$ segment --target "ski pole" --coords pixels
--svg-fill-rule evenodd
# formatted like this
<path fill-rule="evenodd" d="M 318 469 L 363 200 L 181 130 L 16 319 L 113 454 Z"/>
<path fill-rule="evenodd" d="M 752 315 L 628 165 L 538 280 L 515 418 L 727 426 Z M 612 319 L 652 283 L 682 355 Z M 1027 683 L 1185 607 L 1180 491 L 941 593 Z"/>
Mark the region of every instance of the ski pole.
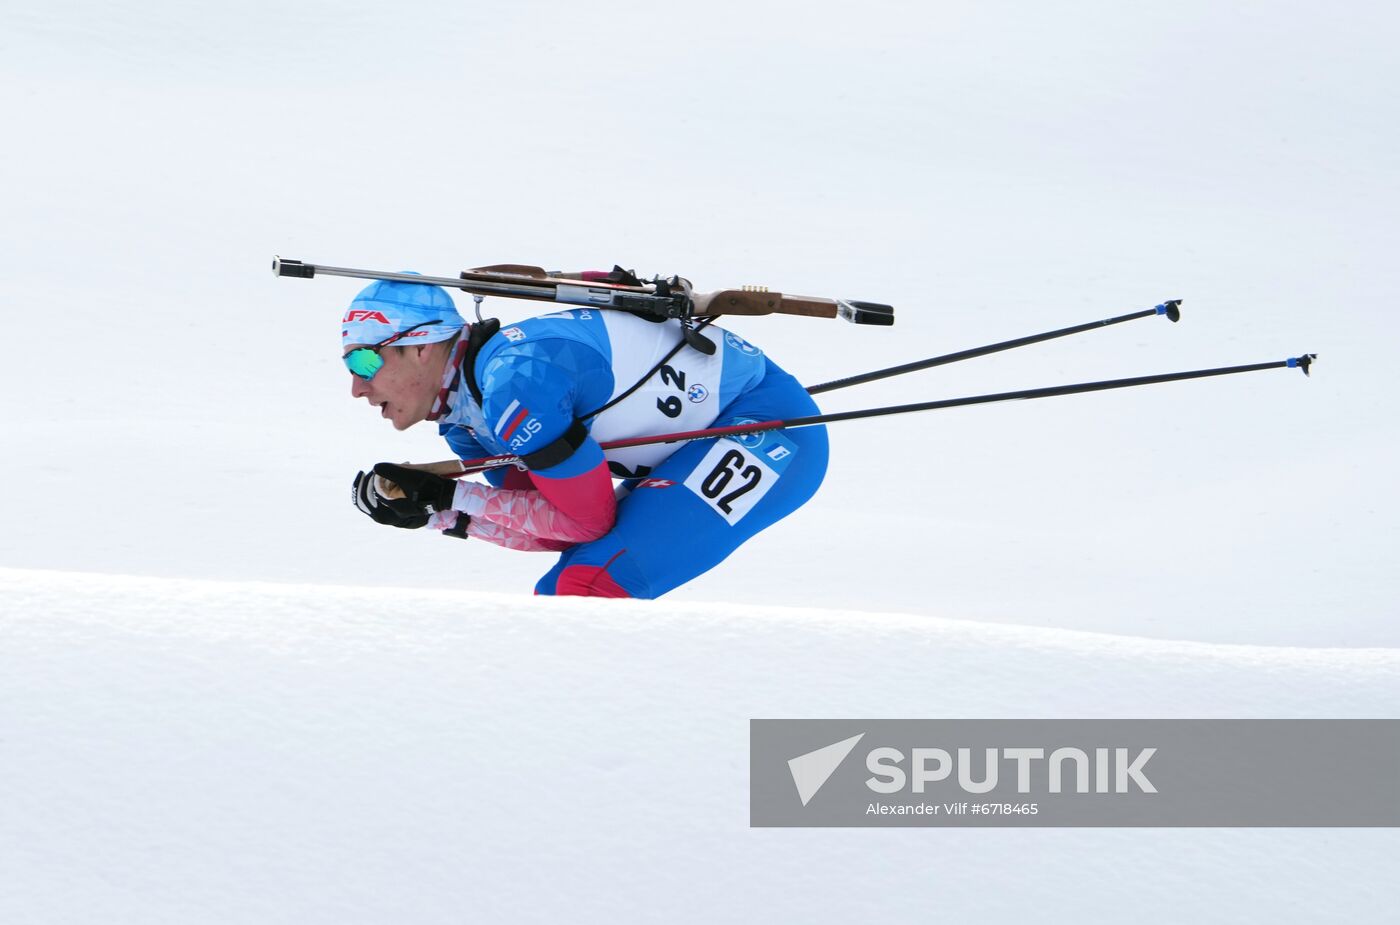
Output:
<path fill-rule="evenodd" d="M 1025 400 L 1124 388 L 1282 368 L 1299 368 L 1308 376 L 1316 354 L 1304 354 L 1279 361 L 1047 387 L 850 411 L 748 423 L 689 431 L 607 441 L 600 444 L 604 450 L 750 434 L 881 416 L 1008 401 Z M 516 464 L 521 460 L 518 455 L 504 455 L 467 460 L 449 460 L 425 464 L 419 467 L 446 477 L 458 477 L 493 468 Z"/>
<path fill-rule="evenodd" d="M 812 395 L 974 358 L 990 354 L 1151 316 L 1164 315 L 1174 323 L 1180 320 L 1180 299 L 1167 301 L 1149 309 L 966 350 L 865 373 L 812 386 L 807 391 Z"/>

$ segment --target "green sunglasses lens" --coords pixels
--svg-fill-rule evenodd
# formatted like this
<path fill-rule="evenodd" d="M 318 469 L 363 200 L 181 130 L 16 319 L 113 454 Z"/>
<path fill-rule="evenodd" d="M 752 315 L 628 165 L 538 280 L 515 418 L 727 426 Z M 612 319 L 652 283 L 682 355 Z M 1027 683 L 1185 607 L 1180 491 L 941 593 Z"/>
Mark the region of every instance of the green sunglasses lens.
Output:
<path fill-rule="evenodd" d="M 366 380 L 372 379 L 383 365 L 383 360 L 376 351 L 366 348 L 358 348 L 343 356 L 343 360 L 348 370 L 356 376 Z"/>

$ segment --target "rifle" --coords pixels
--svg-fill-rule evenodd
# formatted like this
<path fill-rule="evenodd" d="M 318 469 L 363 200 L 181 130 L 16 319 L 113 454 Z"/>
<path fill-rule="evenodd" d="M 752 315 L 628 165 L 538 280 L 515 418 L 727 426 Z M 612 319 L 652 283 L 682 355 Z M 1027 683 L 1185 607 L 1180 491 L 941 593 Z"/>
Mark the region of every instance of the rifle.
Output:
<path fill-rule="evenodd" d="M 317 265 L 274 256 L 271 270 L 278 277 L 313 278 L 319 274 L 440 286 L 466 291 L 479 299 L 489 295 L 622 310 L 659 320 L 680 319 L 688 325 L 691 319 L 724 315 L 750 316 L 780 314 L 843 319 L 856 324 L 890 326 L 894 321 L 892 306 L 868 301 L 788 295 L 759 286 L 746 286 L 696 294 L 690 281 L 678 276 L 643 281 L 632 272 L 615 265 L 612 271 L 551 272 L 538 267 L 518 264 L 500 264 L 464 270 L 457 279 Z"/>

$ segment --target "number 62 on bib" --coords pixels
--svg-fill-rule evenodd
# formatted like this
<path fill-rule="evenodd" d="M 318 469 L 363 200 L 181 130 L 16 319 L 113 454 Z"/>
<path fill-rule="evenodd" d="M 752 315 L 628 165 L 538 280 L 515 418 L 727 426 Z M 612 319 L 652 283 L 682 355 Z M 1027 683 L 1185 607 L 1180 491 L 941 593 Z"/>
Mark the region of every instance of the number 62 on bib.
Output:
<path fill-rule="evenodd" d="M 753 443 L 753 437 L 762 437 L 751 447 L 727 438 L 718 440 L 683 483 L 730 524 L 734 525 L 750 512 L 774 485 L 797 451 L 797 447 L 780 434 L 768 433 L 749 436 L 748 442 Z"/>

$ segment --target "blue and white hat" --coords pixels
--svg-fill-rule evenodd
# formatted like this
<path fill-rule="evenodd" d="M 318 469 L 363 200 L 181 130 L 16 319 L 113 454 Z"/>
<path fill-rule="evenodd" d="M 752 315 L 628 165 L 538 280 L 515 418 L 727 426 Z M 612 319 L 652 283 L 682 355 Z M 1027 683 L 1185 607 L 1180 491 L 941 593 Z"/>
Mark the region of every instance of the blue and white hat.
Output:
<path fill-rule="evenodd" d="M 375 281 L 360 292 L 352 302 L 342 320 L 342 344 L 373 344 L 420 324 L 436 320 L 440 323 L 417 328 L 410 336 L 411 340 L 398 341 L 399 344 L 427 344 L 447 340 L 459 333 L 466 325 L 449 293 L 439 286 L 389 281 Z"/>

